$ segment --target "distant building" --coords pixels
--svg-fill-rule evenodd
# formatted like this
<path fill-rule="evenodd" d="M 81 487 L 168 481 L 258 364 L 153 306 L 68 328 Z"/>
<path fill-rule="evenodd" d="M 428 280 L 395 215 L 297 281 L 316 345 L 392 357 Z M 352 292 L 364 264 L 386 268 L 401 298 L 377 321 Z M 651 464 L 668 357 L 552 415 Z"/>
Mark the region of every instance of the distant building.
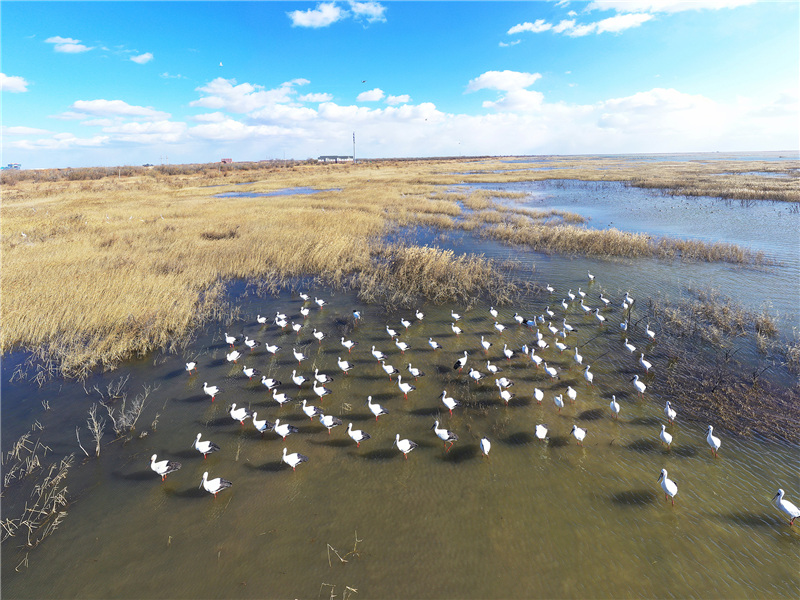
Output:
<path fill-rule="evenodd" d="M 223 164 L 232 164 L 233 162 L 232 158 L 222 158 L 220 162 Z"/>
<path fill-rule="evenodd" d="M 21 168 L 21 164 L 19 163 L 9 163 L 7 166 L 2 168 L 4 170 L 20 170 Z"/>
<path fill-rule="evenodd" d="M 321 162 L 330 163 L 353 162 L 353 156 L 339 155 L 327 155 L 325 156 L 321 156 L 317 159 Z"/>

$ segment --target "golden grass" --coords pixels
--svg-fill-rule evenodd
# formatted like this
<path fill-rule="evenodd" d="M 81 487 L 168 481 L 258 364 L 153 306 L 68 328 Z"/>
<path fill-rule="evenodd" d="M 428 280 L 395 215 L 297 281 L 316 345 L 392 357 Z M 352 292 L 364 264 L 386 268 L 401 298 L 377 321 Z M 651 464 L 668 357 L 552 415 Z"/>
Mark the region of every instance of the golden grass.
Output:
<path fill-rule="evenodd" d="M 446 160 L 368 162 L 354 165 L 288 164 L 249 169 L 219 169 L 200 166 L 125 173 L 119 176 L 20 177 L 3 189 L 2 250 L 2 279 L 0 351 L 27 348 L 42 358 L 54 360 L 65 374 L 86 375 L 97 364 L 110 369 L 124 358 L 181 343 L 197 326 L 219 315 L 225 301 L 224 283 L 237 278 L 283 282 L 295 276 L 322 275 L 329 281 L 356 285 L 363 297 L 392 304 L 408 303 L 415 294 L 441 303 L 485 293 L 502 297 L 492 265 L 482 257 L 462 258 L 437 249 L 393 248 L 384 246 L 381 239 L 396 226 L 476 230 L 497 239 L 546 251 L 614 256 L 680 256 L 708 260 L 751 260 L 749 254 L 732 246 L 707 252 L 699 242 L 655 241 L 641 235 L 581 228 L 581 215 L 515 206 L 521 195 L 488 190 L 443 192 L 440 183 L 517 180 L 520 172 L 452 176 L 462 163 Z M 247 198 L 213 198 L 215 194 L 238 191 L 265 192 L 301 186 L 327 190 L 314 195 Z M 497 170 L 499 162 L 464 163 L 471 169 Z M 609 175 L 590 160 L 582 173 Z M 527 179 L 546 172 L 521 172 Z"/>

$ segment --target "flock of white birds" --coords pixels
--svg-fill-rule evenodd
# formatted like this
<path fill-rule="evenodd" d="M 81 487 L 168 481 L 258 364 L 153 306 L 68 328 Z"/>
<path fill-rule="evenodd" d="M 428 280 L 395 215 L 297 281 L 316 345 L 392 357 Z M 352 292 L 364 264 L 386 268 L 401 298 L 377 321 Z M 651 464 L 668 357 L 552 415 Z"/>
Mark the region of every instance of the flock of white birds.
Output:
<path fill-rule="evenodd" d="M 488 359 L 490 349 L 501 345 L 503 332 L 509 327 L 527 327 L 533 335 L 531 342 L 516 350 L 503 343 L 502 356 L 506 361 L 528 360 L 554 380 L 561 378 L 558 369 L 546 363 L 545 352 L 564 352 L 571 349 L 573 365 L 581 368 L 587 385 L 592 386 L 595 380 L 590 365 L 584 365 L 579 346 L 567 344 L 578 327 L 567 322 L 570 309 L 577 303 L 584 315 L 581 326 L 587 326 L 587 319 L 602 330 L 609 326 L 608 318 L 616 313 L 612 300 L 600 293 L 597 297 L 602 305 L 594 308 L 588 305 L 588 292 L 579 287 L 576 295 L 571 288 L 556 306 L 562 310 L 558 317 L 549 305 L 541 315 L 529 318 L 515 313 L 513 326 L 499 322 L 499 312 L 492 306 L 488 312 L 499 340 L 492 341 L 482 334 L 479 347 L 465 349 L 453 366 L 454 371 L 467 376 L 478 387 L 485 378 L 493 377 L 500 401 L 508 405 L 516 395 L 509 390 L 515 382 L 498 374 L 504 370 Z M 399 339 L 414 323 L 402 317 L 398 329 L 386 325 L 386 333 L 400 353 L 391 359 L 401 359 L 408 374 L 405 380 L 401 370 L 390 364 L 388 355 L 372 344 L 371 354 L 406 399 L 417 389 L 409 380 L 426 376 L 423 371 L 406 361 L 405 352 L 412 349 L 409 343 Z M 278 391 L 283 385 L 281 381 L 263 375 L 261 382 L 278 405 L 296 402 L 311 420 L 316 418 L 329 432 L 344 422 L 305 399 L 295 401 L 286 391 Z M 298 428 L 276 418 L 274 422 L 258 418 L 258 413 L 232 403 L 229 408 L 230 417 L 243 426 L 248 418 L 261 436 L 270 431 L 284 439 L 299 432 Z M 298 364 L 291 374 L 292 383 L 300 390 L 309 386 L 320 402 L 333 391 L 325 386 L 334 378 L 316 369 L 306 375 L 298 372 L 308 357 L 295 346 L 291 351 Z M 262 346 L 266 353 L 276 355 L 283 350 L 280 346 L 225 333 L 225 340 L 229 347 L 225 360 L 234 364 Z M 621 347 L 634 357 L 638 353 L 643 376 L 635 375 L 630 382 L 638 396 L 646 394 L 647 386 L 643 380 L 654 376 L 652 362 L 625 336 Z M 257 315 L 257 323 L 268 327 L 271 320 L 284 333 L 288 328 L 298 336 L 306 329 L 302 321 L 295 322 L 279 311 L 273 318 Z M 631 318 L 634 299 L 627 292 L 620 303 L 621 315 L 618 325 L 621 334 L 627 336 L 634 328 Z M 789 517 L 790 526 L 800 514 L 800 509 L 784 498 L 784 491 L 780 488 L 773 498 L 774 505 Z M 662 424 L 659 438 L 667 448 L 671 447 L 673 437 L 666 427 L 677 419 L 677 412 L 667 400 L 663 410 L 668 424 Z M 161 460 L 154 454 L 151 459 L 151 469 L 165 479 L 168 474 L 182 468 L 177 461 Z M 448 452 L 459 439 L 456 433 L 441 426 L 437 419 L 431 428 Z M 200 485 L 214 496 L 233 484 L 221 477 L 209 479 L 205 471 Z M 662 468 L 657 480 L 667 499 L 673 504 L 679 488 Z M 325 300 L 301 293 L 300 316 L 305 319 L 314 305 L 320 311 L 326 304 Z M 219 450 L 219 446 L 198 433 L 193 447 L 204 456 Z M 419 444 L 396 433 L 393 444 L 406 458 Z M 293 469 L 310 458 L 283 447 L 282 461 Z M 372 438 L 368 432 L 354 428 L 350 422 L 346 431 L 357 447 Z M 446 388 L 439 399 L 451 415 L 465 404 L 448 395 Z M 713 434 L 713 426 L 708 425 L 705 439 L 716 459 L 721 439 Z M 376 419 L 390 413 L 369 395 L 365 403 Z M 451 310 L 451 330 L 458 340 L 464 329 L 461 315 Z M 534 436 L 545 444 L 548 439 L 548 424 L 541 423 L 535 426 Z M 212 401 L 225 391 L 204 381 L 203 391 Z M 570 432 L 580 446 L 590 432 L 574 424 Z M 349 357 L 359 342 L 342 337 L 338 342 Z M 319 345 L 330 343 L 328 334 L 314 328 L 310 334 Z M 647 322 L 642 340 L 651 347 L 655 342 L 656 334 Z M 337 362 L 339 370 L 346 376 L 355 364 L 339 356 Z M 257 369 L 243 364 L 241 372 L 249 380 L 262 374 Z M 612 418 L 616 419 L 622 408 L 613 394 L 609 407 Z M 490 438 L 482 437 L 479 444 L 482 453 L 487 456 L 492 448 Z M 553 393 L 554 408 L 560 412 L 565 405 L 564 395 Z M 545 396 L 544 390 L 535 386 L 532 399 L 540 405 Z M 566 390 L 567 400 L 574 404 L 578 391 L 569 385 Z M 355 332 L 361 317 L 360 311 L 352 311 L 352 325 Z M 427 342 L 434 353 L 443 347 L 430 336 Z M 197 362 L 188 362 L 185 370 L 191 375 L 197 373 Z M 413 313 L 417 321 L 424 320 L 424 314 L 418 310 Z M 589 290 L 596 278 L 588 272 Z M 554 297 L 556 290 L 548 284 L 545 289 Z"/>

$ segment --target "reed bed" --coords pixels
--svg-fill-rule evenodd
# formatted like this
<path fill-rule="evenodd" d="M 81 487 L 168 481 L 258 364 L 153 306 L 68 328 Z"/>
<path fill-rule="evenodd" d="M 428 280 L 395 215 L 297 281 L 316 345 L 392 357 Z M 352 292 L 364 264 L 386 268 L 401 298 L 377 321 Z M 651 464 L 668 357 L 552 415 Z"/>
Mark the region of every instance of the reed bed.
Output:
<path fill-rule="evenodd" d="M 287 163 L 261 165 L 202 165 L 100 170 L 55 174 L 48 172 L 4 172 L 3 215 L 0 236 L 3 293 L 0 302 L 4 324 L 0 337 L 0 352 L 26 348 L 38 357 L 47 372 L 84 377 L 95 367 L 112 368 L 126 358 L 180 346 L 200 325 L 225 313 L 226 282 L 237 279 L 283 282 L 298 276 L 324 276 L 328 282 L 357 286 L 362 297 L 392 304 L 404 304 L 419 296 L 439 303 L 488 293 L 499 303 L 503 296 L 495 266 L 482 257 L 459 258 L 439 249 L 390 248 L 382 240 L 398 227 L 474 230 L 499 240 L 544 251 L 606 256 L 649 256 L 761 264 L 765 260 L 735 246 L 650 238 L 642 235 L 580 227 L 582 216 L 558 211 L 540 211 L 516 205 L 521 195 L 489 190 L 444 192 L 441 184 L 483 180 L 508 181 L 560 176 L 560 170 L 489 173 L 509 165 L 495 161 L 425 160 L 421 161 L 377 161 L 346 165 Z M 599 160 L 558 159 L 548 163 L 580 177 L 619 178 L 631 173 L 630 165 Z M 230 192 L 265 192 L 308 186 L 320 193 L 290 196 L 214 198 L 215 194 Z M 466 176 L 452 174 L 465 166 L 477 174 Z"/>

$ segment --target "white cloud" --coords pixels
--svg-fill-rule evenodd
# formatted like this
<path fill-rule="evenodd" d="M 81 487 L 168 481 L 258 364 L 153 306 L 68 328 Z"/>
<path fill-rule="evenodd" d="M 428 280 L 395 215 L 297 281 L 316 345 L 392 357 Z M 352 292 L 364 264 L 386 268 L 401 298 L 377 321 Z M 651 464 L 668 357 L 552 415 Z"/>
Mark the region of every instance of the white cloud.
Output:
<path fill-rule="evenodd" d="M 180 74 L 177 74 L 173 75 L 168 72 L 160 73 L 160 77 L 166 79 L 185 79 L 186 77 Z"/>
<path fill-rule="evenodd" d="M 172 143 L 180 141 L 187 128 L 186 123 L 163 120 L 164 121 L 132 122 L 104 127 L 103 132 L 113 135 L 113 139 L 119 142 L 143 144 Z"/>
<path fill-rule="evenodd" d="M 349 6 L 355 18 L 358 19 L 365 18 L 369 23 L 378 22 L 385 22 L 386 20 L 384 14 L 386 10 L 386 7 L 377 2 L 371 1 L 362 2 L 350 1 Z"/>
<path fill-rule="evenodd" d="M 537 19 L 534 23 L 526 22 L 511 27 L 506 33 L 510 35 L 514 35 L 518 33 L 527 32 L 538 33 L 546 31 L 552 28 L 553 26 L 542 19 Z"/>
<path fill-rule="evenodd" d="M 203 123 L 215 123 L 224 121 L 230 118 L 223 113 L 219 112 L 214 112 L 212 113 L 207 113 L 190 117 L 192 121 Z"/>
<path fill-rule="evenodd" d="M 169 118 L 169 114 L 150 107 L 131 105 L 121 100 L 112 100 L 98 99 L 96 100 L 79 100 L 70 105 L 71 110 L 56 116 L 63 120 L 84 119 L 88 116 L 134 118 L 152 120 L 157 120 Z"/>
<path fill-rule="evenodd" d="M 377 101 L 381 100 L 384 96 L 384 92 L 378 88 L 374 88 L 374 89 L 360 93 L 356 99 L 359 102 L 370 102 Z"/>
<path fill-rule="evenodd" d="M 57 134 L 49 138 L 43 138 L 35 140 L 20 140 L 11 143 L 9 147 L 30 150 L 71 150 L 75 148 L 82 148 L 99 147 L 104 145 L 110 140 L 109 136 L 94 136 L 90 138 L 79 138 L 71 134 L 64 133 Z"/>
<path fill-rule="evenodd" d="M 299 96 L 298 97 L 298 101 L 303 102 L 310 102 L 315 103 L 328 102 L 332 100 L 333 96 L 328 93 L 311 93 Z"/>
<path fill-rule="evenodd" d="M 347 13 L 337 6 L 332 2 L 318 4 L 315 9 L 309 9 L 305 11 L 297 10 L 287 13 L 292 22 L 292 27 L 300 27 L 317 28 L 326 27 L 346 17 Z"/>
<path fill-rule="evenodd" d="M 140 55 L 134 56 L 129 59 L 138 64 L 144 64 L 151 61 L 154 57 L 152 53 L 147 52 Z"/>
<path fill-rule="evenodd" d="M 2 135 L 17 136 L 38 135 L 42 135 L 52 133 L 48 130 L 24 126 L 3 126 L 0 129 L 2 131 Z"/>
<path fill-rule="evenodd" d="M 189 103 L 190 106 L 195 106 L 217 110 L 224 110 L 237 113 L 247 113 L 272 104 L 288 102 L 296 92 L 292 85 L 308 83 L 308 80 L 296 80 L 284 83 L 277 88 L 270 90 L 265 90 L 263 86 L 244 83 L 237 85 L 235 79 L 226 79 L 219 77 L 202 86 L 195 89 L 208 95 Z"/>
<path fill-rule="evenodd" d="M 15 93 L 28 92 L 27 86 L 30 84 L 22 77 L 18 76 L 9 76 L 3 73 L 0 73 L 0 91 Z"/>
<path fill-rule="evenodd" d="M 562 20 L 556 25 L 552 29 L 554 33 L 562 33 L 571 29 L 575 27 L 576 21 L 573 19 L 569 20 Z"/>
<path fill-rule="evenodd" d="M 507 43 L 501 41 L 499 44 L 500 47 L 510 47 L 519 44 L 521 40 L 517 40 Z"/>
<path fill-rule="evenodd" d="M 540 92 L 523 89 L 509 90 L 506 94 L 496 101 L 486 101 L 481 105 L 485 108 L 489 108 L 505 112 L 518 112 L 522 113 L 535 111 L 540 109 L 544 100 L 544 95 Z"/>
<path fill-rule="evenodd" d="M 82 44 L 80 39 L 66 38 L 58 36 L 54 36 L 45 40 L 45 43 L 49 43 L 54 44 L 54 51 L 62 53 L 82 53 L 93 49 L 93 47 L 88 47 Z"/>
<path fill-rule="evenodd" d="M 406 104 L 410 102 L 410 97 L 407 93 L 402 95 L 389 95 L 386 99 L 386 103 L 392 106 L 400 104 Z"/>
<path fill-rule="evenodd" d="M 508 91 L 522 89 L 531 85 L 541 78 L 541 74 L 537 73 L 530 73 L 506 70 L 502 71 L 488 71 L 469 82 L 466 89 L 467 92 L 472 92 L 483 89 L 491 89 L 504 91 Z"/>
<path fill-rule="evenodd" d="M 755 3 L 757 0 L 596 0 L 588 6 L 586 10 L 593 10 L 598 9 L 603 10 L 614 9 L 618 12 L 655 12 L 672 13 L 693 10 L 717 10 L 725 8 L 734 8 Z"/>

